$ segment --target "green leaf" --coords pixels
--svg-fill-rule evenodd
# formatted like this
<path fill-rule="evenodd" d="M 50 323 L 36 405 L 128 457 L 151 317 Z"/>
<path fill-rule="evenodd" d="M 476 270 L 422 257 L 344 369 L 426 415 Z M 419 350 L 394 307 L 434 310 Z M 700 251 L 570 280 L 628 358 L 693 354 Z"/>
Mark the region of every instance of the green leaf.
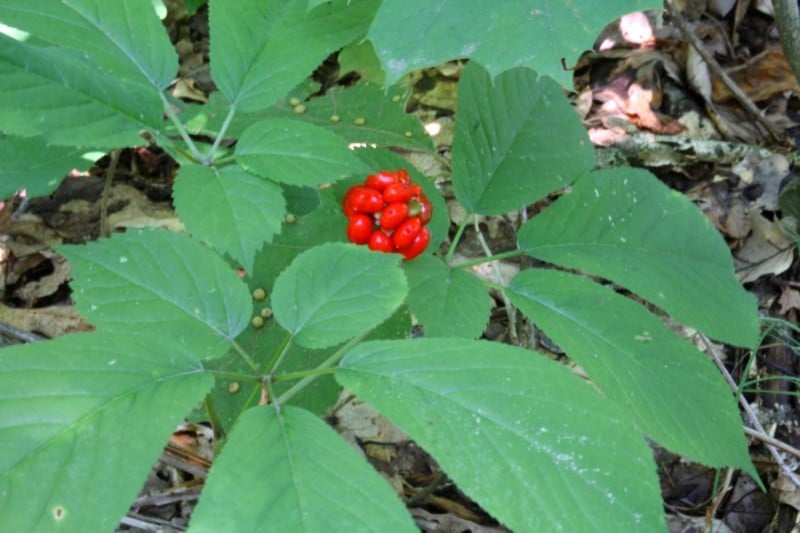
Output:
<path fill-rule="evenodd" d="M 572 182 L 591 169 L 594 163 L 594 152 L 583 125 L 572 109 L 560 87 L 549 78 L 541 77 L 528 68 L 517 68 L 503 73 L 492 81 L 487 72 L 476 63 L 470 63 L 464 70 L 459 82 L 458 119 L 452 151 L 453 169 L 452 179 L 455 195 L 468 211 L 492 215 L 519 209 Z"/>
<path fill-rule="evenodd" d="M 57 250 L 67 257 L 73 267 L 73 288 L 78 311 L 101 331 L 108 330 L 127 333 L 131 331 L 148 332 L 155 338 L 172 337 L 190 347 L 197 356 L 203 358 L 218 357 L 226 352 L 231 342 L 249 322 L 252 305 L 249 291 L 229 265 L 209 249 L 186 235 L 159 230 L 133 230 L 121 235 L 84 246 L 60 246 Z"/>
<path fill-rule="evenodd" d="M 274 235 L 279 232 L 285 215 L 285 203 L 280 186 L 249 174 L 237 166 L 227 166 L 219 170 L 197 165 L 187 165 L 182 167 L 174 186 L 174 202 L 181 219 L 194 236 L 207 242 L 220 252 L 229 254 L 248 271 L 252 270 L 255 256 L 265 242 L 271 242 Z"/>
<path fill-rule="evenodd" d="M 385 85 L 385 74 L 382 68 L 371 41 L 354 42 L 347 46 L 339 52 L 338 59 L 341 74 L 342 73 L 356 72 L 362 79 L 367 80 L 380 86 Z"/>
<path fill-rule="evenodd" d="M 316 247 L 298 256 L 276 281 L 272 293 L 273 312 L 278 323 L 296 337 L 297 343 L 308 348 L 322 348 L 332 346 L 365 332 L 383 322 L 402 304 L 407 292 L 405 277 L 398 265 L 400 256 L 370 251 L 367 247 L 338 243 L 331 243 Z"/>
<path fill-rule="evenodd" d="M 306 78 L 333 52 L 364 35 L 377 6 L 377 0 L 336 0 L 306 12 L 307 0 L 247 0 L 234 3 L 214 0 L 210 3 L 210 20 L 212 77 L 220 90 L 234 106 L 243 111 L 255 111 L 271 105 Z"/>
<path fill-rule="evenodd" d="M 372 42 L 387 74 L 387 80 L 390 85 L 412 70 L 438 65 L 452 59 L 471 58 L 487 67 L 492 76 L 516 66 L 530 66 L 570 87 L 573 74 L 562 67 L 562 57 L 568 65 L 574 63 L 582 52 L 590 48 L 602 28 L 618 16 L 642 9 L 661 9 L 661 2 L 642 0 L 610 0 L 603 2 L 601 10 L 593 0 L 576 0 L 568 2 L 542 2 L 538 0 L 528 0 L 513 2 L 495 2 L 476 0 L 457 2 L 445 0 L 384 0 L 367 35 Z"/>
<path fill-rule="evenodd" d="M 477 277 L 460 269 L 451 269 L 440 260 L 429 256 L 424 256 L 408 263 L 403 267 L 409 282 L 408 307 L 424 327 L 426 337 L 452 337 L 477 338 L 482 334 L 488 322 L 491 309 L 491 301 L 486 289 Z"/>
<path fill-rule="evenodd" d="M 640 531 L 664 529 L 660 492 L 651 453 L 646 443 L 621 410 L 564 367 L 519 348 L 493 343 L 455 339 L 421 339 L 362 343 L 346 354 L 335 376 L 343 386 L 390 418 L 436 459 L 458 486 L 504 525 L 515 531 L 584 530 Z"/>
<path fill-rule="evenodd" d="M 110 78 L 122 78 L 126 84 L 148 84 L 159 90 L 165 89 L 175 76 L 178 69 L 177 55 L 162 24 L 151 5 L 137 0 L 120 0 L 112 2 L 101 0 L 64 0 L 60 2 L 42 2 L 28 3 L 22 8 L 18 0 L 0 0 L 0 19 L 6 24 L 31 33 L 36 37 L 59 47 L 68 48 L 78 51 L 84 63 L 95 65 Z M 143 107 L 142 102 L 135 102 L 138 106 Z"/>
<path fill-rule="evenodd" d="M 162 120 L 162 105 L 157 93 L 149 88 L 115 78 L 101 71 L 73 50 L 57 48 L 42 48 L 20 43 L 0 33 L 0 128 L 6 132 L 25 137 L 41 135 L 55 145 L 112 148 L 122 145 L 134 145 L 143 141 L 138 133 L 143 127 L 158 127 Z"/>
<path fill-rule="evenodd" d="M 319 207 L 321 202 L 319 190 L 313 187 L 309 187 L 286 185 L 281 186 L 283 196 L 286 201 L 286 211 L 296 216 L 302 216 L 307 215 L 313 212 Z"/>
<path fill-rule="evenodd" d="M 9 531 L 113 531 L 133 501 L 172 431 L 212 385 L 212 377 L 206 374 L 190 347 L 165 336 L 158 338 L 138 334 L 132 326 L 125 334 L 97 332 L 65 336 L 55 340 L 1 349 L 0 359 L 0 513 L 3 528 Z"/>
<path fill-rule="evenodd" d="M 401 147 L 417 151 L 431 152 L 433 148 L 432 139 L 426 134 L 419 117 L 405 113 L 405 105 L 411 90 L 401 83 L 387 89 L 380 85 L 364 80 L 360 80 L 352 86 L 336 86 L 328 90 L 321 96 L 310 96 L 319 89 L 306 84 L 299 86 L 268 111 L 270 115 L 289 118 L 293 117 L 325 128 L 342 137 L 350 143 L 373 145 L 380 147 Z M 300 99 L 307 110 L 301 115 L 296 115 L 288 101 L 293 97 Z M 356 119 L 363 119 L 364 125 L 356 125 Z M 337 116 L 339 121 L 332 120 L 332 116 Z"/>
<path fill-rule="evenodd" d="M 737 406 L 729 388 L 712 362 L 689 343 L 673 334 L 661 321 L 637 303 L 583 277 L 552 270 L 528 270 L 516 275 L 507 291 L 510 300 L 579 364 L 607 397 L 626 409 L 645 434 L 668 449 L 702 463 L 713 467 L 732 466 L 741 468 L 758 478 L 751 463 Z"/>
<path fill-rule="evenodd" d="M 67 173 L 73 168 L 86 169 L 91 165 L 91 161 L 82 157 L 85 150 L 47 146 L 43 138 L 28 138 L 10 137 L 0 134 L 0 159 L 3 163 L 2 178 L 0 185 L 0 199 L 9 197 L 19 189 L 26 189 L 29 198 L 48 194 L 55 190 Z"/>
<path fill-rule="evenodd" d="M 524 225 L 518 233 L 519 246 L 527 253 L 539 259 L 604 277 L 635 292 L 678 319 L 721 341 L 741 346 L 756 347 L 759 341 L 759 324 L 755 298 L 743 289 L 734 276 L 734 266 L 725 242 L 704 215 L 681 194 L 668 188 L 643 169 L 619 168 L 593 172 L 575 184 L 571 192 L 562 197 L 545 211 Z"/>
<path fill-rule="evenodd" d="M 390 531 L 418 531 L 407 511 L 388 485 L 363 458 L 351 448 L 325 423 L 307 411 L 289 406 L 282 406 L 279 413 L 273 406 L 253 408 L 244 414 L 234 429 L 223 451 L 213 465 L 201 499 L 192 516 L 191 527 L 192 532 L 243 531 L 289 531 L 296 532 L 385 530 Z"/>
<path fill-rule="evenodd" d="M 238 163 L 249 172 L 283 183 L 294 185 L 314 186 L 333 182 L 355 173 L 368 171 L 341 138 L 321 128 L 297 120 L 273 119 L 256 123 L 243 132 L 237 143 L 235 152 Z"/>

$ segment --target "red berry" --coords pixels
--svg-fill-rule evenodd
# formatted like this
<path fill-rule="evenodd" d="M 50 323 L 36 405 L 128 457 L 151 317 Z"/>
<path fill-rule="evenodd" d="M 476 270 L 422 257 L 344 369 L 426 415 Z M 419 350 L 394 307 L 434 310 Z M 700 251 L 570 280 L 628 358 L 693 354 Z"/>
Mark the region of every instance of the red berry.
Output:
<path fill-rule="evenodd" d="M 398 251 L 403 254 L 403 255 L 406 260 L 412 259 L 422 253 L 430 242 L 430 231 L 425 227 L 423 227 L 409 246 Z"/>
<path fill-rule="evenodd" d="M 383 192 L 383 198 L 387 203 L 400 202 L 407 202 L 421 193 L 420 187 L 416 185 L 411 185 L 400 183 L 388 186 Z"/>
<path fill-rule="evenodd" d="M 396 228 L 392 236 L 392 241 L 395 248 L 399 250 L 407 247 L 411 245 L 415 238 L 420 232 L 423 226 L 419 217 L 412 217 L 405 220 Z"/>
<path fill-rule="evenodd" d="M 395 202 L 386 206 L 381 213 L 380 218 L 380 227 L 386 230 L 391 230 L 395 228 L 408 217 L 409 212 L 409 208 L 407 204 L 400 202 Z"/>
<path fill-rule="evenodd" d="M 356 214 L 350 218 L 347 228 L 347 237 L 349 241 L 355 244 L 365 244 L 368 242 L 373 231 L 373 222 L 371 217 L 363 214 Z"/>
<path fill-rule="evenodd" d="M 366 186 L 381 192 L 387 187 L 394 184 L 399 183 L 398 176 L 391 172 L 382 170 L 375 174 L 369 175 L 363 184 Z"/>
<path fill-rule="evenodd" d="M 406 184 L 410 184 L 411 180 L 408 172 L 404 169 L 399 169 L 396 173 L 397 178 L 400 183 Z"/>
<path fill-rule="evenodd" d="M 343 199 L 343 210 L 348 218 L 357 213 L 365 213 L 369 214 L 379 212 L 385 205 L 382 195 L 378 191 L 363 186 L 357 185 L 350 188 Z"/>
<path fill-rule="evenodd" d="M 409 209 L 408 214 L 410 216 L 419 216 L 423 224 L 424 225 L 428 223 L 432 216 L 432 206 L 430 202 L 427 198 L 424 193 L 421 193 L 418 199 L 412 199 L 408 204 Z"/>
<path fill-rule="evenodd" d="M 381 230 L 375 230 L 370 237 L 368 242 L 368 246 L 371 250 L 382 251 L 380 252 L 390 253 L 394 252 L 394 248 L 391 237 Z"/>

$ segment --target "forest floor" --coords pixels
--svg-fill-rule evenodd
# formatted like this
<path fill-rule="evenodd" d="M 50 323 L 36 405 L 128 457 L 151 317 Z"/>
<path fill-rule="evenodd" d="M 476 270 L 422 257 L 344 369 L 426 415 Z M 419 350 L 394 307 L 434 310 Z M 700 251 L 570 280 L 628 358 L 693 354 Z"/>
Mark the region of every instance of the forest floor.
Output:
<path fill-rule="evenodd" d="M 741 387 L 757 421 L 743 413 L 744 426 L 764 428 L 749 432 L 752 458 L 769 492 L 765 493 L 744 473 L 703 467 L 655 448 L 670 531 L 789 531 L 797 527 L 800 493 L 766 446 L 775 446 L 784 469 L 793 470 L 800 464 L 800 411 L 797 403 L 800 333 L 794 328 L 800 306 L 796 237 L 800 218 L 800 181 L 793 171 L 798 162 L 795 147 L 800 135 L 800 89 L 782 54 L 771 14 L 760 11 L 755 3 L 741 1 L 726 15 L 698 11 L 686 14 L 686 28 L 743 91 L 747 101 L 762 111 L 754 115 L 719 77 L 678 26 L 657 12 L 639 13 L 610 25 L 598 38 L 595 50 L 584 54 L 575 67 L 571 99 L 598 151 L 599 166 L 628 165 L 648 168 L 664 182 L 696 203 L 724 236 L 733 254 L 739 279 L 757 297 L 762 316 L 772 318 L 761 349 L 754 353 L 720 345 L 727 371 Z M 11 324 L 18 331 L 49 337 L 88 328 L 81 318 L 61 303 L 69 300 L 68 267 L 44 242 L 81 242 L 99 235 L 100 190 L 111 159 L 107 155 L 89 172 L 96 180 L 73 180 L 48 197 L 31 199 L 24 243 L 19 239 L 15 253 L 21 259 L 5 275 L 5 298 L 0 307 L 0 323 Z M 378 414 L 345 395 L 330 415 L 340 433 L 351 435 L 353 443 L 370 441 L 364 452 L 406 499 L 421 529 L 433 531 L 488 531 L 503 530 L 446 479 L 430 457 Z M 112 228 L 140 225 L 179 227 L 170 200 L 176 165 L 167 154 L 153 146 L 121 151 L 107 221 Z M 188 448 L 195 464 L 207 469 L 210 457 L 202 448 L 211 437 L 203 425 L 188 424 L 175 433 L 165 454 L 148 482 L 147 493 L 135 506 L 140 522 L 128 519 L 121 528 L 146 531 L 145 524 L 171 524 L 167 529 L 181 530 L 203 485 L 175 460 L 176 450 Z M 446 164 L 455 124 L 457 87 L 462 60 L 412 74 L 414 91 L 407 108 L 429 126 L 440 158 L 403 154 L 425 174 L 437 177 L 448 195 Z M 173 91 L 186 101 L 202 102 L 214 87 L 208 71 L 208 33 L 204 10 L 192 17 L 177 17 L 167 22 L 181 59 L 180 80 Z M 483 235 L 492 249 L 513 248 L 516 219 L 497 217 L 481 221 Z M 334 56 L 314 74 L 323 87 L 354 82 L 354 73 L 340 72 Z M 508 340 L 508 312 L 499 304 L 485 333 L 486 338 Z M 458 252 L 468 256 L 481 249 L 480 236 L 469 230 Z M 176 484 L 185 487 L 181 500 L 162 496 Z M 0 213 L 0 234 L 12 211 L 7 205 Z M 545 346 L 554 359 L 562 356 L 557 346 Z M 458 225 L 459 211 L 452 209 L 453 229 Z"/>

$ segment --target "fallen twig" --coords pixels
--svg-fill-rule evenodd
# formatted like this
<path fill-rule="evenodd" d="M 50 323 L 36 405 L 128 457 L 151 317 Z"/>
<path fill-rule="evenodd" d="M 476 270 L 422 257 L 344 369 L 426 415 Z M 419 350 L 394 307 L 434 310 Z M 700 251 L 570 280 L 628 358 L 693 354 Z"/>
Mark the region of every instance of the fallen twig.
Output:
<path fill-rule="evenodd" d="M 788 445 L 781 444 L 780 446 L 770 442 L 775 440 L 767 434 L 757 417 L 757 416 L 743 395 L 739 395 L 737 399 L 753 425 L 753 429 L 745 427 L 745 432 L 749 435 L 753 436 L 764 442 L 766 446 L 779 468 L 796 487 L 800 488 L 800 479 L 785 462 L 778 450 L 779 447 L 785 450 Z M 704 335 L 700 334 L 701 338 L 713 360 L 734 392 L 738 392 L 738 385 L 728 371 L 723 362 L 716 349 L 708 338 Z"/>
<path fill-rule="evenodd" d="M 783 141 L 780 133 L 771 122 L 767 119 L 753 102 L 727 74 L 713 57 L 705 48 L 703 44 L 687 25 L 682 16 L 675 7 L 672 0 L 665 0 L 666 9 L 683 36 L 700 55 L 714 73 L 718 76 L 744 109 L 766 128 L 773 140 L 779 143 Z"/>

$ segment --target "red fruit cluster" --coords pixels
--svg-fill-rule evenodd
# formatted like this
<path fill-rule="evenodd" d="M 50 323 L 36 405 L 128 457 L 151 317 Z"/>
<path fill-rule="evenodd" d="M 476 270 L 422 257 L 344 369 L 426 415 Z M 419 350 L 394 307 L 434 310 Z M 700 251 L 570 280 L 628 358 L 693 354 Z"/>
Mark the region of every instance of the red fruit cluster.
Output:
<path fill-rule="evenodd" d="M 430 240 L 430 234 L 425 225 L 431 220 L 432 206 L 419 185 L 412 184 L 408 172 L 402 168 L 395 172 L 382 170 L 367 177 L 363 185 L 355 185 L 348 190 L 343 199 L 343 210 L 348 219 L 347 236 L 350 242 L 361 245 L 367 244 L 370 249 L 390 253 L 401 253 L 406 260 L 412 259 L 424 251 Z"/>

